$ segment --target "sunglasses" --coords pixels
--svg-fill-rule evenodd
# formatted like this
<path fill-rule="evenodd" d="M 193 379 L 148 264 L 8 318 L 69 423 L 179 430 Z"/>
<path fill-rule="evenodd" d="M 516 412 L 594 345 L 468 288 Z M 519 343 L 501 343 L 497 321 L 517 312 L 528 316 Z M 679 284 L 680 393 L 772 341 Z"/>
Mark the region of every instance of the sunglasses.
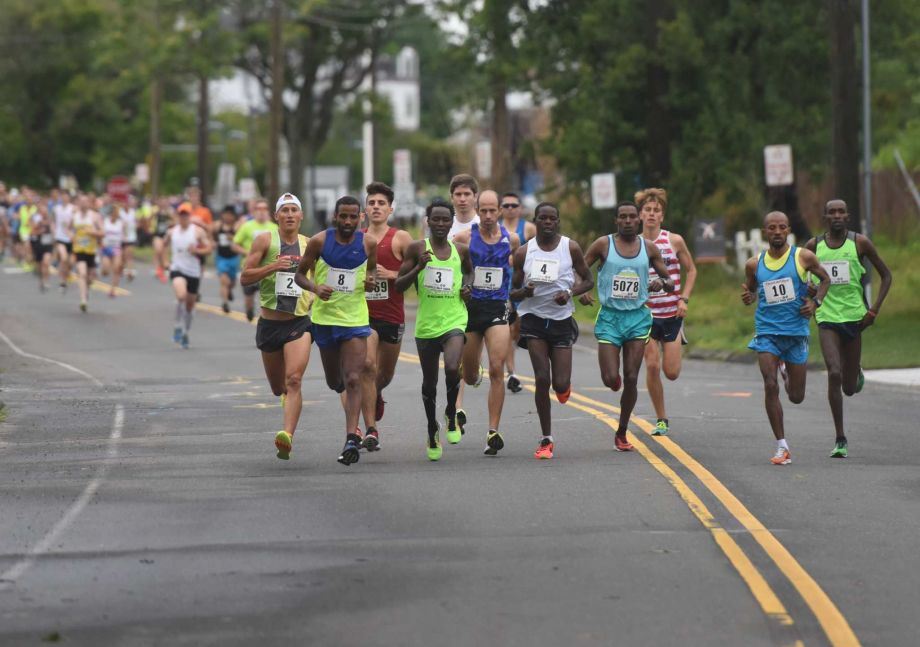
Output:
<path fill-rule="evenodd" d="M 521 204 L 515 203 L 504 203 L 500 206 L 505 209 L 519 208 Z"/>

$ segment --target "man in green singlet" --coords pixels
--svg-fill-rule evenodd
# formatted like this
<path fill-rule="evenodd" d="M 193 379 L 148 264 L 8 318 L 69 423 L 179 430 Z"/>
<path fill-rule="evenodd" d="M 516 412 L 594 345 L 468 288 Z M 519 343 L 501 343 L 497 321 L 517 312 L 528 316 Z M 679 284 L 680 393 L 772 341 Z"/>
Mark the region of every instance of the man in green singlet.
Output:
<path fill-rule="evenodd" d="M 447 399 L 445 414 L 447 425 L 447 441 L 452 444 L 460 443 L 461 433 L 458 427 L 456 403 L 460 382 L 459 366 L 464 345 L 468 314 L 465 302 L 470 299 L 473 270 L 467 245 L 449 242 L 448 235 L 454 222 L 453 205 L 437 197 L 426 208 L 426 219 L 430 234 L 430 238 L 413 242 L 407 249 L 395 285 L 396 291 L 403 292 L 415 284 L 419 299 L 415 328 L 416 343 L 423 375 L 422 395 L 427 421 L 428 440 L 427 454 L 430 461 L 439 461 L 442 455 L 436 409 L 438 362 L 443 353 Z"/>
<path fill-rule="evenodd" d="M 268 201 L 262 198 L 253 201 L 252 214 L 252 219 L 245 222 L 238 228 L 233 238 L 232 250 L 245 258 L 248 254 L 256 236 L 263 232 L 277 230 L 277 224 L 273 222 L 270 216 Z M 254 317 L 254 298 L 259 289 L 258 283 L 250 286 L 243 286 L 244 302 L 247 319 L 251 321 Z"/>
<path fill-rule="evenodd" d="M 890 288 L 892 279 L 891 273 L 868 237 L 848 230 L 849 216 L 846 203 L 838 198 L 826 203 L 824 217 L 827 229 L 825 233 L 808 241 L 805 247 L 816 254 L 819 261 L 829 275 L 831 283 L 826 295 L 816 311 L 821 347 L 828 373 L 828 396 L 836 433 L 835 446 L 830 456 L 836 458 L 846 458 L 849 452 L 843 422 L 843 406 L 841 392 L 850 397 L 862 389 L 864 378 L 860 367 L 862 331 L 874 323 Z M 880 288 L 872 308 L 867 309 L 861 280 L 865 272 L 863 258 L 868 258 L 881 277 Z"/>
<path fill-rule="evenodd" d="M 286 192 L 277 201 L 275 218 L 279 227 L 258 234 L 251 244 L 240 280 L 242 286 L 256 286 L 260 295 L 261 313 L 257 326 L 256 343 L 261 352 L 266 375 L 273 393 L 282 398 L 284 427 L 275 437 L 278 458 L 288 460 L 292 447 L 292 440 L 302 408 L 301 381 L 309 360 L 312 340 L 310 310 L 313 294 L 300 288 L 294 281 L 294 273 L 310 239 L 298 233 L 303 216 L 299 198 Z"/>

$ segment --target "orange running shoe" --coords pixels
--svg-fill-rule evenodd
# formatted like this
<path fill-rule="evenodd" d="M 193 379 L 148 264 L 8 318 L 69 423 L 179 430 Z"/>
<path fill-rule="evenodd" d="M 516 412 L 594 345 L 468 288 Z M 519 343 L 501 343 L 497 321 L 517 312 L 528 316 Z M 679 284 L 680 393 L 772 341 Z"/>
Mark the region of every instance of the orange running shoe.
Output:
<path fill-rule="evenodd" d="M 633 451 L 634 447 L 626 440 L 625 433 L 622 437 L 618 434 L 615 434 L 615 450 L 622 452 Z"/>
<path fill-rule="evenodd" d="M 788 449 L 782 447 L 778 447 L 774 455 L 771 459 L 771 463 L 775 465 L 787 465 L 791 463 L 791 455 Z"/>
<path fill-rule="evenodd" d="M 534 454 L 534 457 L 538 459 L 553 459 L 554 442 L 545 437 L 541 442 Z"/>
<path fill-rule="evenodd" d="M 557 392 L 555 394 L 559 403 L 564 404 L 567 402 L 570 397 L 571 393 L 571 384 L 563 393 Z"/>
<path fill-rule="evenodd" d="M 165 284 L 167 282 L 167 278 L 164 271 L 163 267 L 158 265 L 156 269 L 156 275 L 160 282 Z"/>

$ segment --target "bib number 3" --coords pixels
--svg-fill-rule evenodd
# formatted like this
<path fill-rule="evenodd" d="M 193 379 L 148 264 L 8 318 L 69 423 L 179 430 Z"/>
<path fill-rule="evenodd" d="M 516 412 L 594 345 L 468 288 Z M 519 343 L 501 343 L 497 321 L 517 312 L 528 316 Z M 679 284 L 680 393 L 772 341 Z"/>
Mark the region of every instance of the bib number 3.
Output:
<path fill-rule="evenodd" d="M 453 268 L 437 267 L 428 266 L 425 270 L 424 287 L 432 293 L 447 294 L 453 291 Z"/>

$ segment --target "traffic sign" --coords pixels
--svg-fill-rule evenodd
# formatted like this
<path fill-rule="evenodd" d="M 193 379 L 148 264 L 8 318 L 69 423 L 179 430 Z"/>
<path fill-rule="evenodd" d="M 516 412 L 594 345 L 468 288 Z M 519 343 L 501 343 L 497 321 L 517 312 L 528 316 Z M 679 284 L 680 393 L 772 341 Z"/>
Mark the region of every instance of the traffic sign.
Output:
<path fill-rule="evenodd" d="M 123 176 L 114 176 L 108 181 L 107 188 L 107 193 L 114 201 L 119 202 L 126 203 L 131 191 L 131 186 L 128 178 Z"/>
<path fill-rule="evenodd" d="M 412 183 L 411 162 L 411 151 L 407 149 L 395 149 L 393 155 L 393 163 L 394 185 L 406 185 Z"/>
<path fill-rule="evenodd" d="M 596 209 L 605 209 L 615 207 L 617 202 L 616 182 L 614 173 L 598 173 L 591 176 L 591 191 L 592 207 Z"/>
<path fill-rule="evenodd" d="M 767 186 L 784 186 L 794 184 L 794 173 L 792 151 L 790 144 L 783 145 L 772 145 L 764 147 L 765 178 Z"/>

